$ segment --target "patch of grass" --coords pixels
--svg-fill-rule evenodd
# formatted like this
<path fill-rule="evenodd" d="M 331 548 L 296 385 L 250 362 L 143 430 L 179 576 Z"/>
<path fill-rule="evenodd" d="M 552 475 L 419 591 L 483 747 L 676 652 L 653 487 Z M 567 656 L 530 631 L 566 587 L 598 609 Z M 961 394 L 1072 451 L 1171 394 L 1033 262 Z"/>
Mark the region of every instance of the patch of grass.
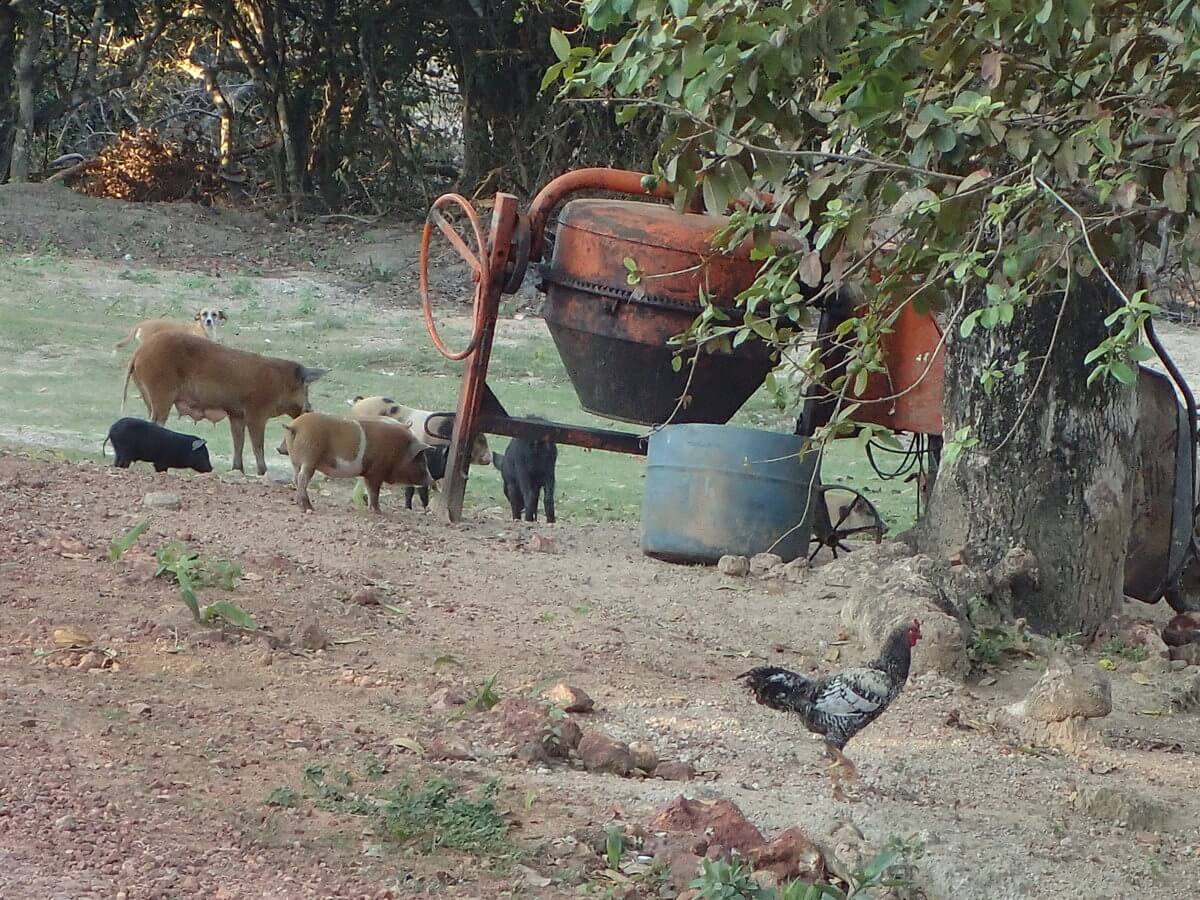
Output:
<path fill-rule="evenodd" d="M 358 274 L 360 279 L 366 283 L 390 283 L 395 278 L 395 272 L 391 269 L 387 267 L 376 263 L 372 260 L 368 260 L 368 264 L 364 265 Z"/>
<path fill-rule="evenodd" d="M 268 806 L 282 808 L 294 808 L 298 805 L 301 795 L 296 791 L 289 787 L 279 787 L 271 791 L 264 802 Z"/>
<path fill-rule="evenodd" d="M 247 277 L 238 276 L 231 280 L 229 287 L 230 296 L 234 298 L 247 300 L 257 295 L 257 289 L 253 281 Z"/>
<path fill-rule="evenodd" d="M 135 272 L 130 270 L 124 270 L 118 276 L 118 278 L 138 284 L 159 284 L 161 280 L 159 276 L 155 273 L 150 271 Z"/>
<path fill-rule="evenodd" d="M 120 415 L 125 355 L 112 355 L 112 343 L 126 333 L 134 317 L 162 316 L 173 301 L 188 316 L 202 297 L 229 292 L 263 314 L 235 309 L 236 325 L 225 339 L 230 345 L 332 370 L 312 387 L 311 402 L 318 411 L 345 415 L 346 400 L 358 394 L 389 396 L 425 410 L 453 410 L 463 366 L 443 359 L 432 347 L 419 311 L 382 307 L 357 296 L 328 312 L 326 292 L 300 281 L 295 301 L 277 302 L 275 288 L 245 274 L 227 280 L 156 269 L 160 285 L 141 285 L 119 278 L 121 267 L 49 256 L 0 254 L 0 444 L 57 449 L 70 459 L 98 460 L 97 449 L 110 424 Z M 538 414 L 563 423 L 637 432 L 648 430 L 582 412 L 544 323 L 533 318 L 499 323 L 488 382 L 513 415 Z M 561 446 L 557 466 L 557 505 L 564 521 L 637 521 L 640 514 L 645 459 Z M 894 533 L 912 524 L 915 490 L 913 485 L 881 481 L 850 441 L 839 441 L 826 452 L 821 468 L 826 482 L 852 485 L 874 502 Z M 507 509 L 500 476 L 492 467 L 472 467 L 465 514 L 470 519 L 485 510 L 502 515 Z M 732 419 L 732 424 L 790 433 L 796 415 L 777 411 L 765 387 Z M 232 447 L 228 428 L 182 420 L 167 425 L 206 438 L 215 467 L 230 465 Z M 471 324 L 465 308 L 439 311 L 439 329 L 452 347 L 465 344 Z M 268 424 L 268 462 L 275 471 L 291 471 L 287 459 L 274 454 L 284 419 Z M 351 505 L 352 480 L 328 482 L 336 501 Z M 124 411 L 128 415 L 144 415 L 142 403 L 133 390 Z M 489 446 L 503 452 L 507 439 L 489 436 Z M 312 325 L 291 328 L 297 317 Z M 53 264 L 54 278 L 41 276 Z M 179 473 L 172 477 L 209 477 Z"/>
<path fill-rule="evenodd" d="M 311 764 L 305 767 L 302 794 L 286 788 L 275 790 L 266 802 L 271 806 L 271 797 L 290 799 L 295 803 L 307 798 L 321 809 L 335 813 L 371 817 L 378 822 L 380 833 L 407 849 L 422 853 L 431 853 L 441 848 L 488 854 L 508 853 L 513 850 L 507 839 L 508 825 L 497 809 L 498 782 L 490 782 L 471 795 L 465 795 L 450 781 L 435 777 L 418 787 L 405 779 L 377 793 L 362 793 L 355 790 L 353 777 L 346 770 L 331 770 L 322 764 Z"/>
<path fill-rule="evenodd" d="M 1103 657 L 1111 658 L 1117 658 L 1134 663 L 1142 662 L 1149 657 L 1149 651 L 1142 645 L 1131 645 L 1118 638 L 1112 638 L 1103 645 L 1100 652 Z"/>
<path fill-rule="evenodd" d="M 167 576 L 175 581 L 178 586 L 181 599 L 197 622 L 210 623 L 220 619 L 236 627 L 251 631 L 257 630 L 258 625 L 250 614 L 229 600 L 219 600 L 201 607 L 196 589 L 212 585 L 232 592 L 241 576 L 241 569 L 237 564 L 221 559 L 205 561 L 180 542 L 172 542 L 156 550 L 157 567 L 155 577 Z"/>
<path fill-rule="evenodd" d="M 916 850 L 894 837 L 883 850 L 863 865 L 847 874 L 848 881 L 816 884 L 795 880 L 770 888 L 761 887 L 752 879 L 750 870 L 740 864 L 703 860 L 700 876 L 690 884 L 703 900 L 867 900 L 871 898 L 894 898 L 900 900 L 922 896 L 914 883 L 915 868 L 906 858 Z"/>
<path fill-rule="evenodd" d="M 481 711 L 490 709 L 500 702 L 501 697 L 496 687 L 499 673 L 494 673 L 485 680 L 476 693 L 464 706 L 464 711 Z"/>

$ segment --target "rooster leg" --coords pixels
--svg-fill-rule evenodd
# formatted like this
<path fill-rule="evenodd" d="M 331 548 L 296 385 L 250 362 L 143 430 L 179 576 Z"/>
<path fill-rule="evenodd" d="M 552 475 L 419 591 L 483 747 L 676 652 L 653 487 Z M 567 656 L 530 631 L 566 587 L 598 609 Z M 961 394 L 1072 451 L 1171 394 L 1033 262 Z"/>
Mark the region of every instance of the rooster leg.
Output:
<path fill-rule="evenodd" d="M 833 764 L 830 768 L 840 770 L 841 774 L 847 780 L 851 782 L 858 782 L 858 776 L 856 768 L 852 761 L 847 758 L 839 749 L 827 743 L 826 748 L 828 757 L 833 760 Z"/>

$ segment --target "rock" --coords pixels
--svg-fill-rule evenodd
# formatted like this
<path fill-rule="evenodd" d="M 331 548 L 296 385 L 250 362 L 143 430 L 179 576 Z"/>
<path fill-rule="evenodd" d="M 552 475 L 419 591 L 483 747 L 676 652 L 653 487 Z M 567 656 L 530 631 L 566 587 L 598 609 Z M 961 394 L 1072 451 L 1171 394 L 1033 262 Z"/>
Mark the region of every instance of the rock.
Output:
<path fill-rule="evenodd" d="M 536 739 L 525 742 L 516 748 L 515 755 L 517 759 L 527 764 L 548 763 L 551 759 L 543 740 Z"/>
<path fill-rule="evenodd" d="M 1200 644 L 1190 643 L 1179 646 L 1174 646 L 1169 648 L 1170 659 L 1184 662 L 1185 668 L 1190 665 L 1200 665 Z"/>
<path fill-rule="evenodd" d="M 426 758 L 432 760 L 470 760 L 475 758 L 475 753 L 464 739 L 455 735 L 443 735 L 434 739 L 426 748 Z"/>
<path fill-rule="evenodd" d="M 732 555 L 724 555 L 718 561 L 717 568 L 720 573 L 727 576 L 736 577 L 743 577 L 750 573 L 750 562 L 748 558 L 744 556 Z"/>
<path fill-rule="evenodd" d="M 807 559 L 802 556 L 787 563 L 783 566 L 782 573 L 783 578 L 789 582 L 795 583 L 803 581 L 808 575 L 810 571 L 810 565 Z"/>
<path fill-rule="evenodd" d="M 145 495 L 143 499 L 143 505 L 145 508 L 154 509 L 177 510 L 181 508 L 181 501 L 178 495 L 170 492 L 161 491 L 159 492 L 150 492 Z"/>
<path fill-rule="evenodd" d="M 78 662 L 76 663 L 75 668 L 82 671 L 89 671 L 103 667 L 103 661 L 100 654 L 93 651 L 89 651 L 81 656 Z"/>
<path fill-rule="evenodd" d="M 1157 832 L 1171 830 L 1175 825 L 1173 812 L 1170 806 L 1154 798 L 1139 795 L 1128 789 L 1119 787 L 1104 786 L 1095 788 L 1085 788 L 1079 791 L 1075 804 L 1076 808 L 1088 815 L 1112 824 L 1118 824 L 1134 830 Z"/>
<path fill-rule="evenodd" d="M 812 883 L 819 883 L 825 879 L 825 864 L 821 850 L 801 828 L 793 826 L 780 834 L 768 844 L 753 850 L 749 858 L 754 869 L 771 871 L 780 880 L 800 879 Z"/>
<path fill-rule="evenodd" d="M 324 650 L 332 644 L 329 636 L 316 619 L 312 619 L 302 625 L 297 634 L 297 642 L 302 649 L 311 651 Z"/>
<path fill-rule="evenodd" d="M 993 711 L 988 718 L 992 723 L 1016 733 L 1024 744 L 1036 747 L 1050 747 L 1073 755 L 1085 755 L 1104 745 L 1103 734 L 1097 719 L 1075 717 L 1057 722 L 1044 722 L 1030 718 L 1022 713 L 1023 702 Z"/>
<path fill-rule="evenodd" d="M 1191 643 L 1200 643 L 1200 614 L 1190 613 L 1180 613 L 1172 618 L 1164 627 L 1162 631 L 1162 640 L 1171 647 L 1180 646 Z"/>
<path fill-rule="evenodd" d="M 724 856 L 735 850 L 745 856 L 766 844 L 761 832 L 746 818 L 737 805 L 725 799 L 708 802 L 688 799 L 681 794 L 659 810 L 647 825 L 649 831 L 686 835 L 693 840 L 693 851 L 708 856 L 713 849 Z"/>
<path fill-rule="evenodd" d="M 58 830 L 73 831 L 77 829 L 78 823 L 76 819 L 70 815 L 65 815 L 53 821 L 54 827 Z"/>
<path fill-rule="evenodd" d="M 463 706 L 467 703 L 467 698 L 461 690 L 455 687 L 446 687 L 438 690 L 429 696 L 427 705 L 436 710 L 446 710 Z"/>
<path fill-rule="evenodd" d="M 1049 667 L 1020 704 L 1024 708 L 1013 712 L 1043 722 L 1059 722 L 1072 718 L 1102 718 L 1112 711 L 1111 689 L 1108 676 L 1097 667 L 1083 666 L 1073 669 L 1067 661 L 1059 657 L 1051 660 Z"/>
<path fill-rule="evenodd" d="M 543 705 L 522 697 L 513 696 L 503 699 L 492 711 L 500 717 L 500 732 L 503 738 L 519 747 L 532 742 L 541 743 L 545 733 L 551 724 L 547 708 Z"/>
<path fill-rule="evenodd" d="M 566 756 L 570 750 L 577 750 L 582 739 L 582 729 L 573 719 L 564 718 L 553 727 L 557 730 L 557 747 L 563 751 L 562 755 Z"/>
<path fill-rule="evenodd" d="M 557 552 L 557 541 L 551 537 L 540 535 L 534 535 L 529 541 L 528 546 L 531 551 L 545 553 L 553 553 Z"/>
<path fill-rule="evenodd" d="M 758 553 L 749 560 L 749 571 L 751 575 L 760 576 L 770 574 L 774 570 L 783 566 L 783 559 L 775 553 Z"/>
<path fill-rule="evenodd" d="M 93 636 L 82 630 L 69 625 L 53 629 L 52 639 L 57 648 L 81 648 L 91 646 L 94 642 Z"/>
<path fill-rule="evenodd" d="M 576 751 L 588 772 L 603 772 L 624 776 L 628 775 L 633 766 L 633 762 L 629 747 L 624 742 L 617 740 L 598 730 L 590 730 L 584 733 Z"/>
<path fill-rule="evenodd" d="M 695 770 L 691 764 L 681 761 L 663 761 L 656 766 L 653 772 L 655 778 L 671 781 L 691 781 L 695 776 Z"/>
<path fill-rule="evenodd" d="M 1189 668 L 1189 663 L 1184 659 L 1175 659 L 1173 658 L 1168 661 L 1169 670 L 1173 672 L 1178 672 Z"/>
<path fill-rule="evenodd" d="M 781 882 L 779 876 L 773 871 L 769 869 L 761 869 L 751 873 L 751 879 L 761 890 L 772 892 L 771 896 L 777 896 L 777 890 Z"/>
<path fill-rule="evenodd" d="M 152 713 L 152 709 L 149 704 L 141 702 L 132 702 L 125 707 L 130 716 L 137 718 L 149 718 Z"/>
<path fill-rule="evenodd" d="M 1165 673 L 1170 671 L 1171 661 L 1162 656 L 1152 655 L 1151 656 L 1137 664 L 1137 671 L 1150 675 L 1156 675 Z"/>
<path fill-rule="evenodd" d="M 1200 709 L 1200 674 L 1193 674 L 1190 678 L 1186 677 L 1179 684 L 1172 687 L 1168 692 L 1168 701 L 1172 709 L 1181 712 L 1185 712 Z"/>
<path fill-rule="evenodd" d="M 546 692 L 547 698 L 554 704 L 566 712 L 577 713 L 586 713 L 592 711 L 594 704 L 593 700 L 582 689 L 569 685 L 564 682 L 558 682 Z"/>
<path fill-rule="evenodd" d="M 644 742 L 632 742 L 629 747 L 634 769 L 635 768 L 651 774 L 658 766 L 658 760 L 656 752 L 653 747 Z"/>
<path fill-rule="evenodd" d="M 867 545 L 845 558 L 839 558 L 815 570 L 810 578 L 816 591 L 822 581 L 828 585 L 827 591 L 830 596 L 845 598 L 840 615 L 842 624 L 875 651 L 894 627 L 916 618 L 921 620 L 922 637 L 913 651 L 911 674 L 918 675 L 930 672 L 958 676 L 964 675 L 969 667 L 963 631 L 957 619 L 943 611 L 941 595 L 928 576 L 934 565 L 931 559 L 922 555 L 898 557 L 909 552 L 902 543 L 887 542 L 877 545 Z"/>
<path fill-rule="evenodd" d="M 375 589 L 371 587 L 364 587 L 354 592 L 350 598 L 350 602 L 355 605 L 367 607 L 380 606 L 382 601 L 380 593 Z"/>

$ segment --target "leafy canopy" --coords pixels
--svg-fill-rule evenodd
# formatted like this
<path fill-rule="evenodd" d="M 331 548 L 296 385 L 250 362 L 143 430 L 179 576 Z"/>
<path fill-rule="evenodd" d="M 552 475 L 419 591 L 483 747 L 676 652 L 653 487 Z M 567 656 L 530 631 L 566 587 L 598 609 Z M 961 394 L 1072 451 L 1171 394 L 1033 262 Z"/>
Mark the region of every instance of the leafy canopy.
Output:
<path fill-rule="evenodd" d="M 546 75 L 579 101 L 616 101 L 619 120 L 667 110 L 664 137 L 653 172 L 675 187 L 681 203 L 699 189 L 710 212 L 722 212 L 733 198 L 752 198 L 733 216 L 726 237 L 731 243 L 753 234 L 766 261 L 756 285 L 742 295 L 744 321 L 725 324 L 711 314 L 692 331 L 697 341 L 754 331 L 786 346 L 817 285 L 823 295 L 851 277 L 863 287 L 867 312 L 844 326 L 859 341 L 848 368 L 849 385 L 884 367 L 877 343 L 902 303 L 942 310 L 960 337 L 1007 327 L 1022 308 L 1049 294 L 1060 297 L 1073 278 L 1099 278 L 1143 253 L 1184 265 L 1200 262 L 1200 3 L 1195 0 L 957 0 L 822 0 L 583 0 L 582 26 L 620 37 L 595 53 L 557 33 L 552 43 L 560 62 Z M 1108 321 L 1111 333 L 1089 358 L 1092 374 L 1131 383 L 1134 363 L 1148 355 L 1135 336 L 1152 307 L 1141 292 L 1118 291 L 1123 302 Z M 983 387 L 1025 371 L 1025 356 L 982 371 Z M 765 237 L 781 229 L 797 241 L 785 250 L 770 250 Z M 774 193 L 770 209 L 753 203 L 754 190 Z"/>

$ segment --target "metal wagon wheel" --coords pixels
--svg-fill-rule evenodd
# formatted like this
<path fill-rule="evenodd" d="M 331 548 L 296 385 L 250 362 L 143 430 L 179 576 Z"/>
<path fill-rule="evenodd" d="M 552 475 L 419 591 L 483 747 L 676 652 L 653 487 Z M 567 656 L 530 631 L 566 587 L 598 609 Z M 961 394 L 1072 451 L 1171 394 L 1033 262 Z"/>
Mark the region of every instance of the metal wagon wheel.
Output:
<path fill-rule="evenodd" d="M 830 548 L 834 558 L 838 558 L 838 551 L 851 552 L 853 548 L 845 542 L 847 538 L 860 534 L 874 534 L 875 543 L 880 543 L 888 528 L 872 502 L 860 492 L 848 487 L 819 485 L 814 492 L 815 507 L 810 545 L 812 549 L 808 558 L 810 563 L 824 546 Z"/>

